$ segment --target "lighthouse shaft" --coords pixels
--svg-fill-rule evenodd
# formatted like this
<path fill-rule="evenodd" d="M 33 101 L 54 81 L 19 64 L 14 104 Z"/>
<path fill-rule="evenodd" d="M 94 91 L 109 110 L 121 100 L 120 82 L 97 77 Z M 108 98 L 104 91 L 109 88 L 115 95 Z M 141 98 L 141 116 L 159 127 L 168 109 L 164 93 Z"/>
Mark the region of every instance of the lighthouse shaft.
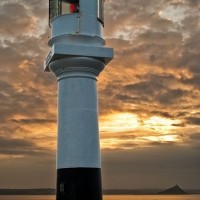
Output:
<path fill-rule="evenodd" d="M 58 82 L 58 125 L 57 160 L 57 177 L 56 200 L 102 200 L 101 172 L 101 164 L 99 138 L 98 115 L 97 80 L 97 78 L 104 68 L 107 63 L 113 58 L 113 49 L 104 47 L 105 43 L 102 37 L 103 23 L 103 9 L 102 11 L 103 0 L 50 0 L 50 16 L 52 32 L 52 37 L 49 42 L 51 50 L 45 62 L 45 71 L 51 71 L 56 75 Z M 62 14 L 64 9 L 69 8 L 69 13 Z"/>
<path fill-rule="evenodd" d="M 102 200 L 101 179 L 101 174 L 100 153 L 99 142 L 98 119 L 97 90 L 97 83 L 95 71 L 95 67 L 100 69 L 104 67 L 104 63 L 98 60 L 84 57 L 75 57 L 57 61 L 50 64 L 50 68 L 55 71 L 58 70 L 61 65 L 66 66 L 62 70 L 57 72 L 58 82 L 58 129 L 57 158 L 57 200 L 73 200 L 77 199 L 98 200 Z"/>

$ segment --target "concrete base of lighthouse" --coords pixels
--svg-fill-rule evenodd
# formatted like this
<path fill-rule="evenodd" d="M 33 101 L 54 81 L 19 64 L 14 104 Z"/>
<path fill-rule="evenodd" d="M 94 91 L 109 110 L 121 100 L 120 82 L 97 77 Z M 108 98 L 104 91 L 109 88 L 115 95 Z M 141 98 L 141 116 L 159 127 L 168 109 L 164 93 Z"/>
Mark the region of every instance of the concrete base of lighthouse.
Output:
<path fill-rule="evenodd" d="M 57 155 L 57 200 L 102 200 L 101 171 L 100 148 L 99 141 L 98 118 L 97 77 L 104 68 L 105 66 L 104 62 L 97 59 L 84 57 L 70 57 L 54 61 L 50 65 L 50 70 L 54 72 L 58 79 L 58 132 Z"/>

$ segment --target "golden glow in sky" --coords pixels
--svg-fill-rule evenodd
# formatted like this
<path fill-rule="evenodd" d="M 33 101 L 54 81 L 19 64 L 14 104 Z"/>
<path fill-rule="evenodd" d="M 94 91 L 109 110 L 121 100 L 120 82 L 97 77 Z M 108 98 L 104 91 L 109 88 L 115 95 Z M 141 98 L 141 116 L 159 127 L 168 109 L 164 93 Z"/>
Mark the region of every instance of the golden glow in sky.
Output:
<path fill-rule="evenodd" d="M 173 125 L 175 125 L 180 123 L 180 120 L 177 120 L 169 119 L 157 116 L 154 116 L 149 118 L 142 123 L 144 123 L 143 127 L 147 129 L 151 129 L 159 132 L 164 134 L 169 133 L 174 129 L 175 129 L 177 128 Z"/>
<path fill-rule="evenodd" d="M 101 118 L 100 127 L 100 131 L 105 132 L 115 132 L 130 131 L 138 127 L 139 123 L 138 122 L 137 116 L 133 114 L 127 113 L 119 113 L 115 114 L 111 114 Z"/>
<path fill-rule="evenodd" d="M 133 145 L 142 146 L 148 146 L 149 143 L 153 142 L 166 143 L 171 142 L 175 142 L 177 143 L 182 141 L 177 134 L 175 134 L 177 127 L 176 125 L 180 124 L 180 120 L 170 119 L 162 117 L 157 116 L 149 117 L 142 119 L 136 115 L 129 113 L 114 113 L 100 118 L 100 130 L 102 139 L 101 140 L 101 148 L 116 149 L 114 148 L 130 149 L 136 147 Z"/>

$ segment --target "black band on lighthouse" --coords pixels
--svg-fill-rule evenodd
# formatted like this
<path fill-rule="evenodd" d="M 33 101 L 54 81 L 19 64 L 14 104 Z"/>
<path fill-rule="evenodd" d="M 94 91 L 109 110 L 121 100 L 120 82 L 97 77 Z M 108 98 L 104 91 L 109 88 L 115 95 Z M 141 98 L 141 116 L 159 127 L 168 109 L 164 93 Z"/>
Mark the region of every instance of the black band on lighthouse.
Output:
<path fill-rule="evenodd" d="M 102 200 L 102 194 L 101 173 L 101 169 L 99 168 L 66 168 L 62 169 L 57 169 L 57 188 L 56 192 L 57 200 Z"/>

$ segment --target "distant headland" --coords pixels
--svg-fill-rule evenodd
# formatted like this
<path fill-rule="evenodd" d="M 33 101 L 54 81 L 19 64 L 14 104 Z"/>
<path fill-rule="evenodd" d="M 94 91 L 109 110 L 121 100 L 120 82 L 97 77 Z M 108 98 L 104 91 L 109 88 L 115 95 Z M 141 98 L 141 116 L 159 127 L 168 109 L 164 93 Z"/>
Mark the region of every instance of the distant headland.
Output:
<path fill-rule="evenodd" d="M 174 185 L 176 186 L 170 188 L 166 190 L 160 189 L 104 189 L 103 192 L 104 195 L 147 195 L 152 194 L 154 195 L 159 194 L 157 195 L 168 194 L 166 195 L 173 194 L 171 195 L 179 194 L 183 195 L 184 194 L 200 194 L 200 189 L 181 189 L 178 185 Z M 56 191 L 55 189 L 51 188 L 40 188 L 38 189 L 0 189 L 0 195 L 55 195 Z"/>
<path fill-rule="evenodd" d="M 163 191 L 157 193 L 160 194 L 162 194 L 171 195 L 169 194 L 174 195 L 184 195 L 189 193 L 186 192 L 177 185 L 176 185 L 172 187 Z"/>
<path fill-rule="evenodd" d="M 47 188 L 43 188 L 39 189 L 0 189 L 0 195 L 55 195 L 55 189 Z"/>

